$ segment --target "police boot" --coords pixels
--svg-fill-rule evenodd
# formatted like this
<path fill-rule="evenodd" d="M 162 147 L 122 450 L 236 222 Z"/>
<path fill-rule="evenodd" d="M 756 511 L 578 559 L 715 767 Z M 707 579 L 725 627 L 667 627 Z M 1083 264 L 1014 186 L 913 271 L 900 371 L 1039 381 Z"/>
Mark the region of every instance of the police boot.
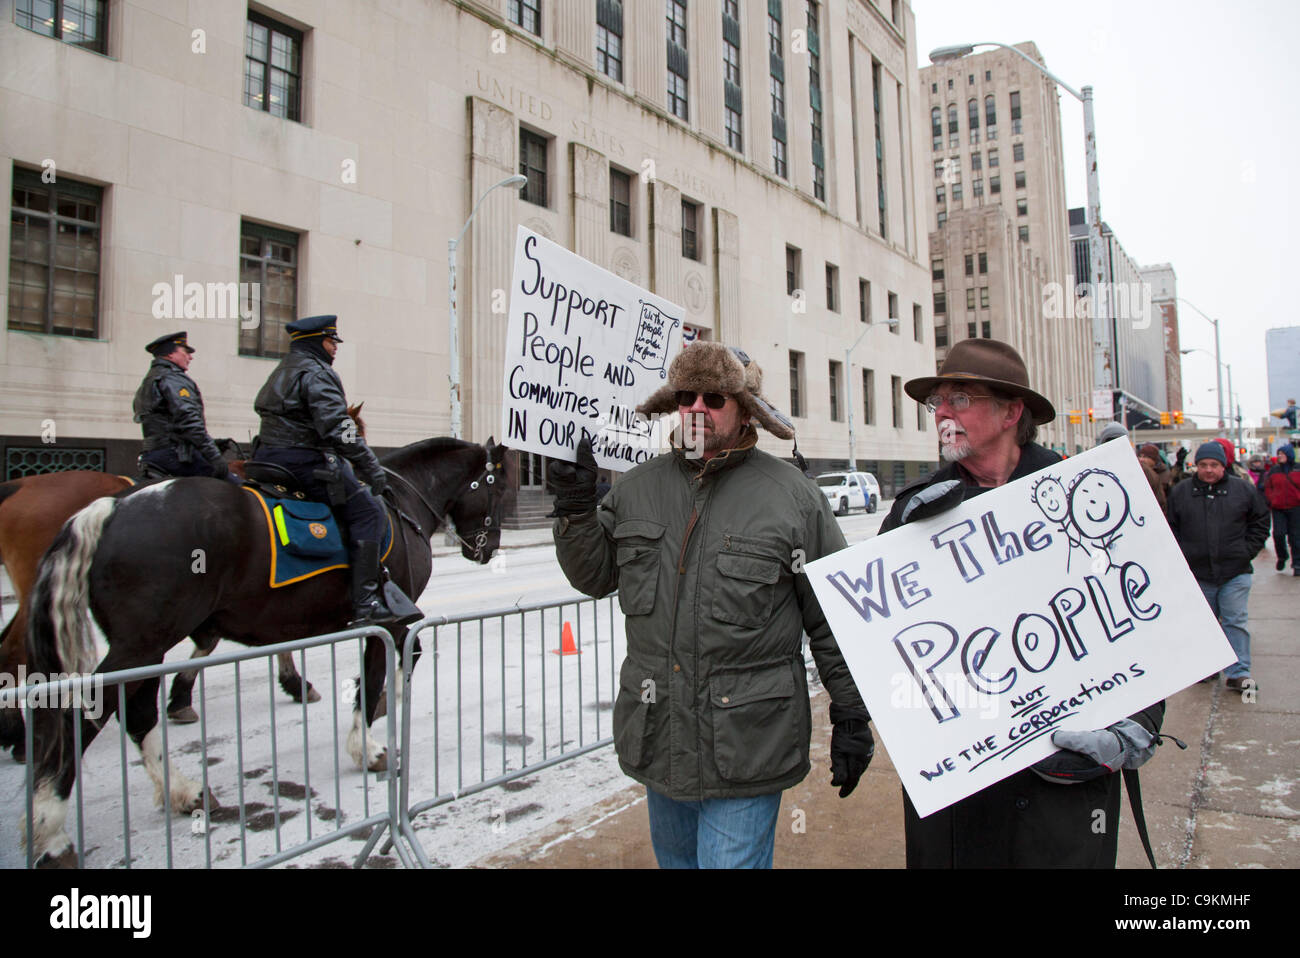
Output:
<path fill-rule="evenodd" d="M 419 619 L 422 614 L 395 584 L 382 582 L 379 559 L 379 543 L 372 541 L 359 541 L 355 545 L 352 561 L 352 583 L 353 617 L 349 627 L 373 625 L 399 627 Z M 391 595 L 391 601 L 385 598 Z"/>

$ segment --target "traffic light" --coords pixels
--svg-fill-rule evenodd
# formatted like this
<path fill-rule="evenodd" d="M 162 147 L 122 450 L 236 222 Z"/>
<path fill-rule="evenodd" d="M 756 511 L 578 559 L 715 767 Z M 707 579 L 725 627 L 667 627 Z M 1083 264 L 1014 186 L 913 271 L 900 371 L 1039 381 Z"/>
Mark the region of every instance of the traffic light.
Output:
<path fill-rule="evenodd" d="M 1163 426 L 1169 426 L 1171 421 L 1169 411 L 1160 411 L 1160 424 Z"/>
<path fill-rule="evenodd" d="M 1174 423 L 1181 426 L 1184 422 L 1184 416 L 1182 410 L 1174 410 L 1173 415 Z"/>
<path fill-rule="evenodd" d="M 1082 424 L 1082 414 L 1080 410 L 1071 410 L 1069 413 L 1069 424 Z"/>
<path fill-rule="evenodd" d="M 1088 410 L 1088 419 L 1090 423 L 1095 421 L 1094 409 L 1090 407 Z"/>

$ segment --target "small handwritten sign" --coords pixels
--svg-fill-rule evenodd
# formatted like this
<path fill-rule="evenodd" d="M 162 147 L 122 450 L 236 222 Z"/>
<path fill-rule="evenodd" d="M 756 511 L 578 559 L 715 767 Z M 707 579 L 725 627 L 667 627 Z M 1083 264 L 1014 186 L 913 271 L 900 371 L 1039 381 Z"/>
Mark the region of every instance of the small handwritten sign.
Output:
<path fill-rule="evenodd" d="M 957 508 L 808 564 L 807 573 L 865 702 L 918 813 L 927 816 L 1054 753 L 1050 735 L 1055 729 L 1098 730 L 1186 687 L 1236 659 L 1187 566 L 1128 444 L 1112 442 L 969 500 Z"/>
<path fill-rule="evenodd" d="M 522 226 L 518 230 L 505 356 L 502 434 L 510 447 L 571 461 L 582 438 L 590 438 L 598 465 L 622 472 L 666 449 L 663 420 L 649 421 L 635 412 L 636 407 L 665 382 L 668 366 L 682 347 L 682 309 L 597 266 Z"/>

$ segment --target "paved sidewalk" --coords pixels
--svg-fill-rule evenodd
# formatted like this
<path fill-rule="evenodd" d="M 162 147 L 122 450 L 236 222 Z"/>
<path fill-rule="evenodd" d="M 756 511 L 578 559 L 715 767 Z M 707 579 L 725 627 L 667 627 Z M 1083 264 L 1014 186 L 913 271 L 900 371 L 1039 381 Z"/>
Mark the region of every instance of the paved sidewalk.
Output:
<path fill-rule="evenodd" d="M 1187 742 L 1186 752 L 1168 742 L 1143 769 L 1142 786 L 1146 818 L 1160 868 L 1296 868 L 1300 863 L 1300 809 L 1296 756 L 1300 743 L 1300 577 L 1274 572 L 1271 545 L 1257 559 L 1249 609 L 1254 674 L 1262 688 L 1251 702 L 1216 683 L 1191 686 L 1170 699 L 1163 730 Z M 784 794 L 774 860 L 777 868 L 836 867 L 902 868 L 904 857 L 901 786 L 883 745 L 856 791 L 843 801 L 829 784 L 829 726 L 824 692 L 814 697 L 813 771 L 804 782 Z M 654 868 L 643 788 L 633 784 L 616 795 L 475 864 L 486 868 Z M 1148 868 L 1125 798 L 1121 815 L 1120 868 Z"/>

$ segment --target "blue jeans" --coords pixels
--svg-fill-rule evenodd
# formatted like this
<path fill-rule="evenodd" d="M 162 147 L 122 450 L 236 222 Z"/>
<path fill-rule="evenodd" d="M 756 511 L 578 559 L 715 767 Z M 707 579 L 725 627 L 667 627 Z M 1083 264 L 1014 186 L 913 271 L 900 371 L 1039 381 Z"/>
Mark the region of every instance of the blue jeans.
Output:
<path fill-rule="evenodd" d="M 647 787 L 647 797 L 652 843 L 659 866 L 663 869 L 726 868 L 753 868 L 770 869 L 772 865 L 776 826 L 782 793 L 735 799 L 707 799 L 700 801 L 675 801 Z"/>
<path fill-rule="evenodd" d="M 1246 628 L 1248 599 L 1253 575 L 1246 573 L 1235 577 L 1220 585 L 1198 580 L 1198 584 L 1211 608 L 1218 619 L 1233 650 L 1237 655 L 1239 661 L 1223 670 L 1228 679 L 1249 676 L 1251 662 L 1249 633 Z"/>

